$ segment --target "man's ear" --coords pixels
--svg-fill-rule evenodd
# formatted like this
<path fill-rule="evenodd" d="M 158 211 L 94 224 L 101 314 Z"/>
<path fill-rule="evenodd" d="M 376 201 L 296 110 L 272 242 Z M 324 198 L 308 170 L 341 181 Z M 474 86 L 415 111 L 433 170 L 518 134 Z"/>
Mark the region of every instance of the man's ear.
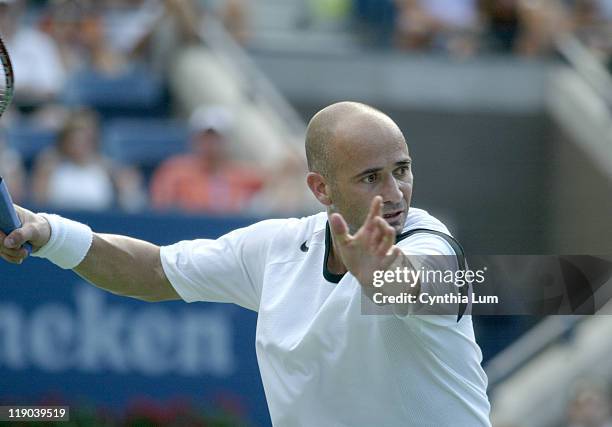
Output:
<path fill-rule="evenodd" d="M 314 172 L 308 172 L 306 181 L 309 188 L 319 202 L 326 206 L 332 205 L 332 201 L 329 194 L 329 189 L 327 185 L 324 177 L 318 173 Z"/>

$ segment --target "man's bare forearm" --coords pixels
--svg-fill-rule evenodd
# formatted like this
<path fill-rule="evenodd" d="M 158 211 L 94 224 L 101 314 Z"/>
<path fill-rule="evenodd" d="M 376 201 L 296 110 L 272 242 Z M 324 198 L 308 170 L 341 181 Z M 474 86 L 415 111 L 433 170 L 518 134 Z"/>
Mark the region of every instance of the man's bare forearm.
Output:
<path fill-rule="evenodd" d="M 180 298 L 168 280 L 163 270 L 160 255 L 160 248 L 154 244 L 125 236 L 94 233 L 92 245 L 86 257 L 74 270 L 79 275 L 96 286 L 119 295 L 128 296 L 147 301 L 175 300 Z"/>
<path fill-rule="evenodd" d="M 132 297 L 148 301 L 159 301 L 180 299 L 165 274 L 162 267 L 159 247 L 150 243 L 125 236 L 94 233 L 91 246 L 85 257 L 77 267 L 72 267 L 81 259 L 80 255 L 75 261 L 62 259 L 62 264 L 55 263 L 63 268 L 72 268 L 78 274 L 96 286 L 116 294 Z M 21 246 L 27 242 L 31 244 L 33 253 L 38 251 L 51 241 L 52 228 L 48 216 L 37 214 L 15 205 L 15 209 L 23 226 L 11 232 L 8 236 L 0 230 L 0 258 L 15 264 L 21 264 L 29 253 Z M 69 224 L 73 233 L 83 233 L 82 229 Z M 62 224 L 58 223 L 56 231 L 60 237 Z M 44 257 L 51 259 L 47 253 Z M 75 256 L 79 256 L 79 248 Z M 55 251 L 62 250 L 55 247 Z"/>

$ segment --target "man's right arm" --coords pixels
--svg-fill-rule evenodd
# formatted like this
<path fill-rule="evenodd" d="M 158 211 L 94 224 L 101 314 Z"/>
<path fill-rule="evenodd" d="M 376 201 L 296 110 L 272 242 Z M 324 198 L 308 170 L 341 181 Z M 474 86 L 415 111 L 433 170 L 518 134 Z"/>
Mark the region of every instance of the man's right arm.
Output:
<path fill-rule="evenodd" d="M 78 274 L 96 286 L 116 294 L 133 297 L 147 301 L 175 300 L 180 298 L 166 276 L 162 267 L 159 247 L 150 243 L 125 236 L 94 233 L 91 247 L 82 262 L 73 270 Z M 0 257 L 9 262 L 20 263 L 27 255 L 24 249 L 17 249 L 26 241 L 31 243 L 34 251 L 38 250 L 48 242 L 51 235 L 50 225 L 45 218 L 20 207 L 15 207 L 23 224 L 22 228 L 14 231 L 7 237 L 0 231 Z"/>

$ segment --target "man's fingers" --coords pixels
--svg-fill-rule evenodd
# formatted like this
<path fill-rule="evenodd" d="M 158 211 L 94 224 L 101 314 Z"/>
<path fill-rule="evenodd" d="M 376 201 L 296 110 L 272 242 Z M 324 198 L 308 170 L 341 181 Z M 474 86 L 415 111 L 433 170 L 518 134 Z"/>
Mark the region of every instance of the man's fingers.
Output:
<path fill-rule="evenodd" d="M 33 228 L 30 224 L 23 227 L 15 230 L 8 235 L 4 240 L 4 247 L 11 249 L 15 249 L 19 248 L 26 242 L 32 238 Z"/>
<path fill-rule="evenodd" d="M 379 230 L 380 234 L 380 239 L 376 247 L 375 246 L 376 255 L 382 257 L 386 255 L 390 248 L 394 245 L 395 241 L 395 231 L 385 220 L 380 217 L 376 218 L 376 225 Z"/>
<path fill-rule="evenodd" d="M 22 248 L 14 248 L 16 249 L 6 248 L 4 245 L 0 246 L 0 254 L 8 256 L 17 258 L 20 257 L 26 257 L 28 254 L 26 250 Z"/>
<path fill-rule="evenodd" d="M 372 227 L 372 229 L 368 231 L 368 244 L 372 251 L 376 251 L 382 240 L 384 236 L 383 237 L 383 232 L 375 223 Z"/>
<path fill-rule="evenodd" d="M 0 231 L 0 257 L 6 261 L 12 263 L 17 264 L 21 264 L 28 255 L 27 251 L 19 246 L 15 247 L 7 246 L 6 241 L 7 243 L 8 238 L 6 234 Z M 12 238 L 12 232 L 9 236 Z"/>
<path fill-rule="evenodd" d="M 377 217 L 382 217 L 382 196 L 375 196 L 372 200 L 368 214 L 364 223 L 364 227 L 369 227 L 373 226 L 373 220 Z"/>
<path fill-rule="evenodd" d="M 403 253 L 401 249 L 397 246 L 396 247 L 395 245 L 391 247 L 386 256 L 389 258 L 389 264 L 393 263 L 396 259 L 398 257 Z"/>
<path fill-rule="evenodd" d="M 330 226 L 331 232 L 338 243 L 345 245 L 350 241 L 351 237 L 349 234 L 349 229 L 343 217 L 337 213 L 333 213 L 330 218 Z"/>
<path fill-rule="evenodd" d="M 19 219 L 22 224 L 25 222 L 25 210 L 19 206 L 14 204 L 13 204 L 15 211 Z"/>
<path fill-rule="evenodd" d="M 398 247 L 398 246 L 394 245 L 387 251 L 388 252 L 384 255 L 381 267 L 382 271 L 387 269 L 395 263 L 399 256 L 403 254 L 402 250 Z"/>
<path fill-rule="evenodd" d="M 7 234 L 0 230 L 0 250 L 5 247 L 9 247 L 7 246 L 6 245 L 7 241 L 6 243 Z"/>
<path fill-rule="evenodd" d="M 374 255 L 382 257 L 385 256 L 390 247 L 395 243 L 395 230 L 380 216 L 375 216 L 370 219 L 370 223 L 369 227 L 363 227 L 355 238 L 361 239 L 367 246 L 369 251 Z M 370 212 L 375 213 L 375 209 Z"/>
<path fill-rule="evenodd" d="M 6 254 L 2 253 L 0 253 L 0 258 L 10 263 L 17 264 L 21 264 L 25 258 L 26 257 L 18 256 L 10 256 Z"/>
<path fill-rule="evenodd" d="M 22 264 L 24 260 L 24 258 L 20 257 L 13 257 L 3 256 L 9 263 L 16 264 Z"/>
<path fill-rule="evenodd" d="M 370 249 L 375 252 L 380 244 L 384 236 L 384 227 L 381 226 L 381 222 L 387 224 L 382 217 L 373 217 L 370 221 L 370 225 L 367 229 L 363 230 L 367 240 L 367 243 Z"/>

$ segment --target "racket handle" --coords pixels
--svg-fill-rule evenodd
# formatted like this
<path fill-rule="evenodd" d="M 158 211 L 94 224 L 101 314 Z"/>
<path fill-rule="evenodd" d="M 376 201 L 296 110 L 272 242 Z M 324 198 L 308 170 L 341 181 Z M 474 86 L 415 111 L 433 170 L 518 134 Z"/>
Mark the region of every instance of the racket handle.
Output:
<path fill-rule="evenodd" d="M 6 234 L 9 234 L 16 229 L 20 228 L 22 225 L 16 212 L 9 192 L 4 180 L 0 176 L 0 230 Z M 31 254 L 32 248 L 30 243 L 25 243 L 22 247 L 27 250 L 28 254 Z"/>

